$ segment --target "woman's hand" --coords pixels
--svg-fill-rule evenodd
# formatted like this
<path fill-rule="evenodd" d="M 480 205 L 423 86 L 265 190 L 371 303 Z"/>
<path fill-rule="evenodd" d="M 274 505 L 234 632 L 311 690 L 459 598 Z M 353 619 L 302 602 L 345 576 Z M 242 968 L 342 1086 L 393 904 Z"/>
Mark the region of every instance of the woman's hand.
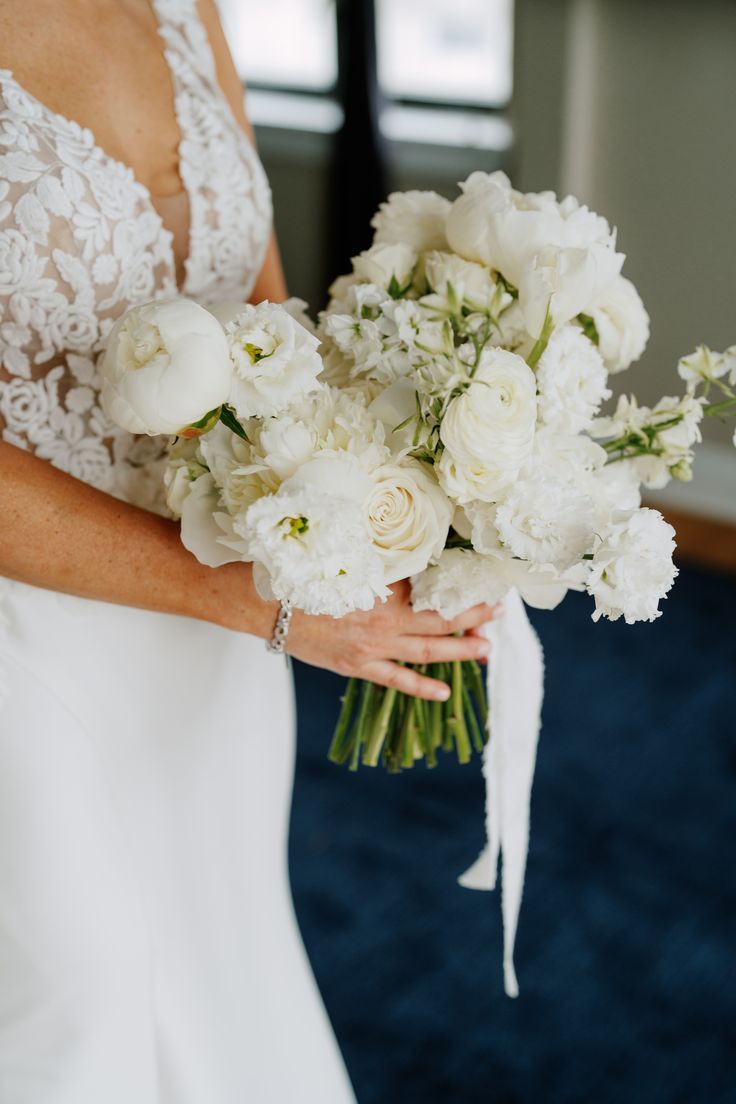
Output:
<path fill-rule="evenodd" d="M 481 603 L 450 621 L 431 611 L 416 613 L 410 605 L 410 583 L 405 580 L 393 585 L 391 597 L 384 603 L 377 602 L 370 611 L 353 613 L 339 619 L 323 616 L 309 616 L 295 609 L 287 642 L 287 652 L 311 665 L 397 689 L 404 693 L 429 700 L 446 700 L 450 693 L 449 687 L 441 681 L 424 676 L 400 663 L 425 664 L 469 659 L 484 660 L 491 650 L 486 638 L 474 635 L 455 636 L 454 634 L 472 632 L 497 615 L 499 609 Z"/>

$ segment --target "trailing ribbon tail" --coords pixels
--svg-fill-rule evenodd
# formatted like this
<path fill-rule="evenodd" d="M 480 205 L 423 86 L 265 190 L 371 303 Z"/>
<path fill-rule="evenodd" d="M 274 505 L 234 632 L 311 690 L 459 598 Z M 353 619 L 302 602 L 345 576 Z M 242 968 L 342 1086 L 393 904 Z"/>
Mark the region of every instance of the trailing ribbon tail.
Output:
<path fill-rule="evenodd" d="M 466 888 L 489 890 L 495 887 L 499 856 L 502 858 L 501 899 L 504 934 L 504 988 L 508 997 L 517 997 L 519 992 L 513 961 L 514 946 L 523 889 L 529 838 L 530 800 L 541 721 L 544 674 L 544 663 L 542 646 L 527 617 L 524 604 L 515 588 L 504 598 L 504 616 L 486 625 L 486 633 L 493 647 L 488 666 L 489 724 L 490 738 L 483 755 L 483 772 L 486 783 L 486 825 L 488 842 L 476 861 L 458 880 Z"/>

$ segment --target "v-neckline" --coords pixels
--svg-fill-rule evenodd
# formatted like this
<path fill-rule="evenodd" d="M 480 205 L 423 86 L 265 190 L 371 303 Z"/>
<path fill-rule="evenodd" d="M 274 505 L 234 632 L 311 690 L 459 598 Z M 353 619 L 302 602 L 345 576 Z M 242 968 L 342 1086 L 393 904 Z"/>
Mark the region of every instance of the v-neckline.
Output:
<path fill-rule="evenodd" d="M 165 39 L 163 24 L 157 9 L 157 0 L 151 0 L 151 8 L 162 45 L 162 55 L 170 77 L 175 119 L 179 133 L 177 148 L 177 172 L 182 185 L 180 191 L 164 198 L 170 199 L 186 194 L 188 209 L 187 249 L 183 262 L 183 278 L 180 286 L 178 279 L 177 260 L 174 247 L 175 233 L 167 226 L 154 201 L 154 194 L 139 178 L 132 166 L 125 161 L 108 153 L 98 141 L 92 128 L 81 124 L 63 113 L 55 111 L 19 81 L 12 69 L 0 67 L 0 80 L 4 77 L 13 83 L 16 88 L 36 104 L 47 116 L 88 135 L 90 139 L 89 150 L 91 154 L 103 160 L 111 166 L 125 171 L 159 222 L 162 239 L 166 242 L 169 269 L 178 294 L 186 294 L 191 277 L 193 218 L 195 206 L 187 178 L 186 165 L 182 150 L 186 140 L 179 104 L 179 92 L 178 81 L 168 56 L 171 49 Z"/>

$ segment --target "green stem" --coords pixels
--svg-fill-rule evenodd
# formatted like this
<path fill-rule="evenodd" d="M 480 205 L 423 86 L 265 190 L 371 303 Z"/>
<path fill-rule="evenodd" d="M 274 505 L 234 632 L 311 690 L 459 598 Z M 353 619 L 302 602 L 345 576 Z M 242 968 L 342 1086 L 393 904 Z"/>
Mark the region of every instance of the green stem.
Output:
<path fill-rule="evenodd" d="M 464 714 L 463 687 L 463 679 L 462 662 L 454 661 L 452 665 L 452 692 L 450 701 L 452 709 L 449 721 L 449 725 L 455 740 L 458 760 L 462 765 L 471 759 L 472 751 Z"/>
<path fill-rule="evenodd" d="M 350 750 L 350 741 L 346 740 L 358 690 L 359 680 L 351 677 L 348 682 L 342 700 L 342 706 L 328 754 L 328 758 L 332 761 L 341 764 L 345 762 Z"/>
<path fill-rule="evenodd" d="M 716 403 L 712 403 L 704 407 L 703 413 L 707 416 L 719 416 L 722 414 L 736 413 L 736 397 Z"/>
<path fill-rule="evenodd" d="M 397 695 L 397 689 L 389 688 L 384 693 L 382 702 L 366 740 L 365 749 L 362 760 L 365 765 L 374 766 L 378 764 L 379 758 L 388 729 Z"/>
<path fill-rule="evenodd" d="M 547 346 L 554 329 L 554 323 L 551 312 L 551 301 L 550 299 L 541 332 L 530 353 L 527 359 L 528 366 L 534 371 Z"/>

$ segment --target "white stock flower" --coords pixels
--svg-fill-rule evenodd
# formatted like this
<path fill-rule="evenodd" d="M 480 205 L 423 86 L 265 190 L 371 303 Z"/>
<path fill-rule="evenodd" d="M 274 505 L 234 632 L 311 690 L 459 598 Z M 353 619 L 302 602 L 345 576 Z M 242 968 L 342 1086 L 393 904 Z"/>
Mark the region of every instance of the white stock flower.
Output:
<path fill-rule="evenodd" d="M 678 361 L 678 375 L 690 385 L 695 385 L 699 383 L 711 383 L 729 374 L 731 383 L 736 382 L 736 345 L 722 353 L 712 351 L 707 346 L 701 345 L 692 353 Z"/>
<path fill-rule="evenodd" d="M 537 366 L 538 406 L 541 423 L 562 432 L 575 434 L 589 427 L 601 404 L 611 393 L 606 387 L 607 373 L 600 353 L 589 339 L 575 326 L 568 325 L 554 332 Z"/>
<path fill-rule="evenodd" d="M 658 605 L 670 589 L 678 572 L 672 561 L 675 546 L 674 531 L 658 511 L 646 508 L 640 508 L 613 521 L 594 552 L 587 584 L 588 591 L 594 597 L 596 606 L 593 619 L 598 620 L 602 615 L 614 621 L 623 615 L 628 625 L 642 620 L 652 621 L 660 615 Z"/>
<path fill-rule="evenodd" d="M 399 290 L 410 285 L 417 260 L 417 254 L 406 243 L 377 243 L 357 256 L 352 258 L 353 269 L 355 273 L 367 282 L 388 289 L 393 281 Z"/>
<path fill-rule="evenodd" d="M 552 193 L 520 193 L 514 190 L 505 174 L 474 172 L 461 186 L 462 194 L 453 204 L 447 219 L 447 236 L 452 249 L 466 259 L 480 262 L 500 272 L 508 282 L 519 290 L 519 301 L 529 333 L 535 337 L 540 333 L 549 305 L 556 325 L 562 325 L 583 311 L 600 296 L 620 272 L 624 256 L 615 252 L 615 238 L 606 221 L 570 197 L 558 203 Z"/>
<path fill-rule="evenodd" d="M 375 547 L 383 559 L 386 585 L 422 571 L 431 560 L 438 558 L 444 548 L 453 512 L 452 504 L 438 485 L 431 472 L 420 462 L 407 458 L 400 462 L 390 462 L 373 472 L 373 485 L 366 502 L 368 525 Z"/>
<path fill-rule="evenodd" d="M 117 320 L 110 333 L 100 367 L 102 408 L 109 419 L 130 432 L 150 435 L 174 434 L 199 421 L 227 400 L 232 380 L 232 369 L 222 328 L 210 312 L 192 301 L 183 298 L 157 301 L 132 308 Z"/>
<path fill-rule="evenodd" d="M 444 448 L 439 465 L 440 481 L 449 496 L 461 505 L 473 499 L 495 501 L 516 476 L 532 450 L 536 419 L 536 384 L 534 375 L 525 362 L 515 354 L 496 348 L 486 348 L 472 382 L 466 391 L 451 401 L 441 422 L 440 435 Z"/>
<path fill-rule="evenodd" d="M 587 314 L 593 319 L 599 338 L 598 348 L 609 372 L 615 373 L 625 370 L 643 354 L 650 336 L 650 319 L 637 290 L 631 281 L 619 274 L 595 302 L 588 307 Z"/>
<path fill-rule="evenodd" d="M 223 327 L 233 368 L 231 389 L 228 398 L 239 419 L 275 414 L 282 410 L 294 399 L 315 389 L 323 365 L 318 352 L 319 340 L 280 306 L 266 301 L 258 305 L 231 303 L 222 303 L 212 307 L 212 312 Z"/>
<path fill-rule="evenodd" d="M 451 205 L 449 201 L 433 191 L 393 192 L 386 202 L 382 203 L 371 221 L 371 225 L 376 231 L 374 241 L 381 243 L 402 243 L 419 252 L 448 248 L 445 233 L 445 221 Z"/>
<path fill-rule="evenodd" d="M 694 445 L 701 440 L 700 424 L 705 400 L 689 393 L 682 397 L 665 396 L 652 408 L 638 405 L 634 397 L 620 396 L 615 412 L 611 417 L 596 420 L 592 429 L 597 437 L 628 438 L 634 443 L 627 446 L 633 448 L 640 446 L 644 451 L 639 455 L 632 455 L 628 462 L 635 467 L 640 481 L 649 489 L 661 489 L 673 478 L 686 481 L 690 479 Z"/>
<path fill-rule="evenodd" d="M 371 543 L 363 505 L 369 486 L 368 477 L 349 458 L 324 457 L 307 463 L 295 476 L 284 482 L 277 493 L 260 499 L 251 506 L 245 515 L 235 519 L 234 528 L 244 545 L 246 556 L 261 566 L 254 577 L 262 596 L 288 600 L 309 614 L 329 614 L 337 618 L 356 609 L 370 609 L 377 599 L 389 595 L 383 579 L 383 560 Z"/>

